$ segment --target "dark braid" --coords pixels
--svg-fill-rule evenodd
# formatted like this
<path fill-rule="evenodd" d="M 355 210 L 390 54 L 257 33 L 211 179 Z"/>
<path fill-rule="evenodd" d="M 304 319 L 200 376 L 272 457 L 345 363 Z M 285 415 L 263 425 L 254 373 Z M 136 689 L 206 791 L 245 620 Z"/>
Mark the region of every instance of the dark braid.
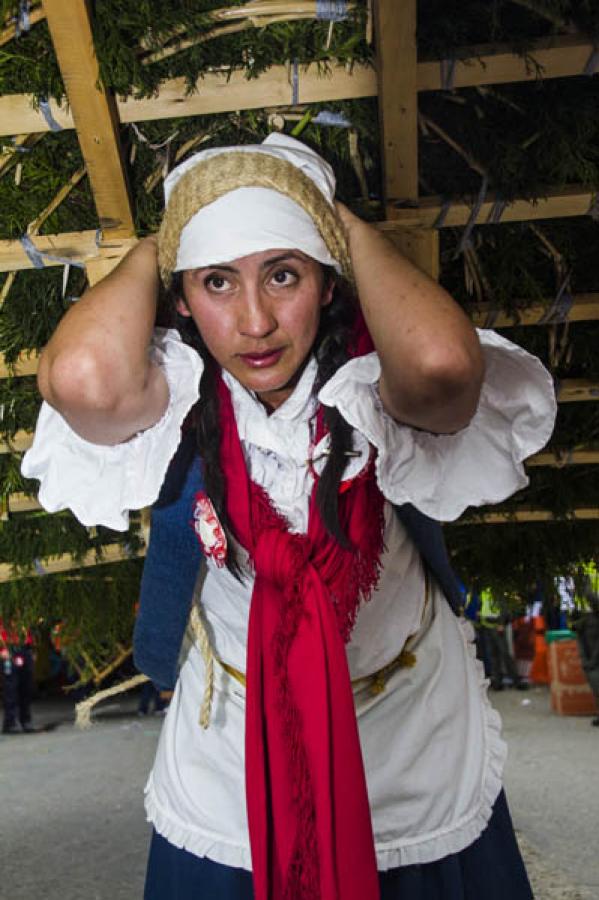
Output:
<path fill-rule="evenodd" d="M 220 423 L 216 383 L 218 367 L 205 345 L 192 319 L 176 313 L 176 300 L 183 296 L 182 273 L 175 273 L 163 307 L 167 314 L 161 317 L 164 324 L 178 329 L 184 342 L 193 347 L 204 360 L 204 369 L 200 383 L 201 402 L 194 408 L 194 424 L 196 429 L 198 450 L 202 460 L 205 487 L 227 537 L 228 546 L 227 567 L 236 578 L 241 579 L 241 570 L 231 542 L 232 530 L 226 508 L 226 486 L 220 463 Z M 348 346 L 357 308 L 353 296 L 344 285 L 337 284 L 330 304 L 323 308 L 318 332 L 315 340 L 314 351 L 318 366 L 314 389 L 315 394 L 349 357 Z M 343 546 L 348 547 L 348 541 L 339 521 L 338 506 L 339 485 L 347 463 L 346 453 L 352 446 L 352 430 L 336 409 L 323 407 L 324 419 L 330 434 L 330 453 L 318 484 L 317 501 L 325 527 Z M 325 279 L 333 276 L 329 270 L 325 270 Z"/>

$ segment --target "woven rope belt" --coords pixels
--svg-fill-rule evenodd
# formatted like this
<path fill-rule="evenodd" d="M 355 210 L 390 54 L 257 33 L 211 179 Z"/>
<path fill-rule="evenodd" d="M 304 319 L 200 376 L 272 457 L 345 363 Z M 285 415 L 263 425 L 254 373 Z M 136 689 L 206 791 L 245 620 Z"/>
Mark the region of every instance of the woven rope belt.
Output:
<path fill-rule="evenodd" d="M 190 623 L 195 641 L 198 646 L 205 665 L 206 682 L 200 711 L 199 722 L 202 728 L 209 728 L 212 700 L 214 690 L 214 663 L 217 662 L 225 672 L 245 688 L 247 679 L 243 672 L 219 659 L 214 652 L 197 603 L 192 608 Z M 352 680 L 352 688 L 355 694 L 368 687 L 373 697 L 385 691 L 388 679 L 399 669 L 410 668 L 416 664 L 416 656 L 412 649 L 418 637 L 418 632 L 407 639 L 399 654 L 383 667 L 371 674 Z M 421 620 L 422 625 L 429 604 L 430 596 L 428 576 L 425 572 L 425 598 Z"/>

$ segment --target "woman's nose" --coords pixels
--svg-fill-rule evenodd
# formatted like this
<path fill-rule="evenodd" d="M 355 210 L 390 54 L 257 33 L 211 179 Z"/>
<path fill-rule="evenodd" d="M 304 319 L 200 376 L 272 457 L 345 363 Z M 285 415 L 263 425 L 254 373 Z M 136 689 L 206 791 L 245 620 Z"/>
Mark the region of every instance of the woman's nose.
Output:
<path fill-rule="evenodd" d="M 269 301 L 260 290 L 247 291 L 244 301 L 240 324 L 240 333 L 254 337 L 263 337 L 273 332 L 277 326 L 276 319 Z"/>

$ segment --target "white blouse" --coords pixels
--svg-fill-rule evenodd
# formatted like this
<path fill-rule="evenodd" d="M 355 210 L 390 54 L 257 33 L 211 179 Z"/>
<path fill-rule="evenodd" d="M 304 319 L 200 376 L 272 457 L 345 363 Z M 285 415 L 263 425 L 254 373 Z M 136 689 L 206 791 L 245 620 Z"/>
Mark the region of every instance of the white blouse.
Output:
<path fill-rule="evenodd" d="M 397 424 L 383 410 L 377 392 L 380 364 L 375 353 L 347 362 L 320 391 L 319 401 L 337 408 L 353 429 L 353 450 L 345 475 L 350 479 L 365 465 L 371 444 L 376 450 L 376 476 L 386 501 L 383 570 L 376 591 L 360 611 L 347 650 L 352 680 L 371 674 L 395 658 L 408 638 L 416 659 L 415 667 L 395 670 L 382 694 L 373 695 L 365 684 L 356 685 L 355 700 L 371 808 L 379 869 L 432 861 L 467 847 L 484 829 L 500 788 L 505 751 L 498 714 L 489 706 L 482 667 L 475 659 L 471 626 L 456 618 L 434 583 L 427 587 L 420 558 L 389 504 L 410 502 L 431 517 L 445 521 L 457 518 L 467 506 L 500 501 L 527 483 L 522 460 L 545 445 L 552 431 L 556 408 L 552 380 L 538 360 L 492 332 L 480 332 L 487 371 L 478 410 L 468 427 L 454 435 L 434 435 Z M 198 649 L 189 642 L 146 789 L 146 814 L 159 832 L 177 846 L 227 865 L 251 868 L 245 809 L 244 763 L 244 688 L 217 664 L 211 726 L 203 731 L 197 722 L 204 685 L 204 665 Z M 51 511 L 70 507 L 82 522 L 126 529 L 129 511 L 154 501 L 180 437 L 180 425 L 197 397 L 202 361 L 171 332 L 159 331 L 153 353 L 168 378 L 171 401 L 165 416 L 153 428 L 114 448 L 84 442 L 50 407 L 43 406 L 34 443 L 23 461 L 23 474 L 41 479 L 40 502 Z M 256 398 L 225 372 L 248 469 L 295 531 L 306 531 L 312 479 L 307 462 L 316 400 L 310 395 L 317 367 L 310 361 L 291 397 L 269 416 Z M 244 672 L 252 578 L 240 582 L 208 560 L 195 589 L 214 651 L 219 659 Z M 313 454 L 315 460 L 325 447 L 319 444 Z"/>

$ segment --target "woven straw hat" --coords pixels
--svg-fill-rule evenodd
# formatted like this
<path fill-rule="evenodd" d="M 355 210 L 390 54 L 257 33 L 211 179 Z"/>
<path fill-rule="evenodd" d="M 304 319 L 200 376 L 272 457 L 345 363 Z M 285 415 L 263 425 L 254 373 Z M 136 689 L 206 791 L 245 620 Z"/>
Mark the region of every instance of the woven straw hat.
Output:
<path fill-rule="evenodd" d="M 165 286 L 169 285 L 172 274 L 177 269 L 177 257 L 182 231 L 198 212 L 238 188 L 257 187 L 275 191 L 291 200 L 308 215 L 331 257 L 336 261 L 343 275 L 351 280 L 352 276 L 347 239 L 340 219 L 333 205 L 323 192 L 329 186 L 320 178 L 310 177 L 303 169 L 286 158 L 263 151 L 264 143 L 258 151 L 238 149 L 209 151 L 189 160 L 170 175 L 171 185 L 165 185 L 168 201 L 158 236 L 158 259 L 161 276 Z M 284 138 L 284 155 L 293 157 L 293 145 L 300 147 L 302 160 L 312 157 L 322 163 L 323 171 L 332 172 L 325 162 L 298 142 L 284 136 L 276 136 L 279 142 Z M 207 265 L 225 260 L 211 260 Z M 323 191 L 317 184 L 317 179 L 323 186 Z M 246 226 L 251 230 L 251 221 Z"/>

